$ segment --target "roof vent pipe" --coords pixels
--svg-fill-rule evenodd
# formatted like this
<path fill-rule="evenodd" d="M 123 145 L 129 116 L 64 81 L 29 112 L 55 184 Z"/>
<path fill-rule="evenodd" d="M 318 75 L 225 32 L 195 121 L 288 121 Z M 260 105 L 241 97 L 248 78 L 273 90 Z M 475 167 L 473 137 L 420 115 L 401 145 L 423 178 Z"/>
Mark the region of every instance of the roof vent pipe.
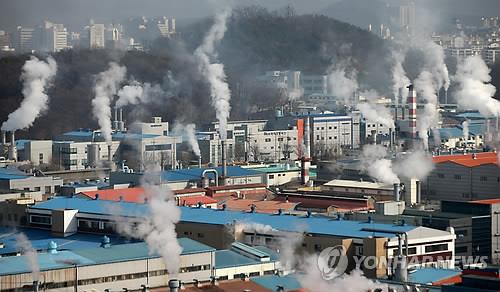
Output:
<path fill-rule="evenodd" d="M 169 292 L 179 292 L 179 289 L 181 285 L 180 281 L 176 279 L 173 279 L 168 282 Z"/>

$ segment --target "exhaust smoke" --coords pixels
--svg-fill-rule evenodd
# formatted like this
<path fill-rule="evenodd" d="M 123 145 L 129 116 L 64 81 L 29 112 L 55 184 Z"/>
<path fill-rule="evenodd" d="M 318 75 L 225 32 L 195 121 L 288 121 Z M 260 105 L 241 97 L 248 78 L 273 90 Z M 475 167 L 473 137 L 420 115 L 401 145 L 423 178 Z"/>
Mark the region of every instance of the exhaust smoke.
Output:
<path fill-rule="evenodd" d="M 47 110 L 49 98 L 46 91 L 57 72 L 57 65 L 55 61 L 52 57 L 48 57 L 46 62 L 45 62 L 33 56 L 27 61 L 26 61 L 22 69 L 21 79 L 23 82 L 23 89 L 22 91 L 24 98 L 19 108 L 8 115 L 8 120 L 3 123 L 1 127 L 1 131 L 12 131 L 30 127 L 38 116 L 43 112 Z"/>
<path fill-rule="evenodd" d="M 94 116 L 97 120 L 105 140 L 109 145 L 112 141 L 111 132 L 112 134 L 111 115 L 111 104 L 120 84 L 125 78 L 126 72 L 126 68 L 114 62 L 110 62 L 108 70 L 107 70 L 98 74 L 94 88 L 95 96 L 92 102 L 93 112 Z"/>

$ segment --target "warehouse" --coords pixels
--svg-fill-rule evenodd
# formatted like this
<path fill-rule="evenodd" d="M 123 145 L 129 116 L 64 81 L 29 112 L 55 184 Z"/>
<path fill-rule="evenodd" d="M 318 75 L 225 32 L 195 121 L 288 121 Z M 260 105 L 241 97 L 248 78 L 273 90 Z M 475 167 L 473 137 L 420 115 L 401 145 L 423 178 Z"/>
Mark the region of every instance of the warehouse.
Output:
<path fill-rule="evenodd" d="M 324 217 L 283 215 L 279 214 L 265 214 L 250 212 L 236 212 L 220 209 L 192 208 L 182 207 L 181 219 L 177 226 L 178 236 L 185 236 L 219 249 L 226 248 L 235 240 L 251 245 L 275 246 L 278 240 L 285 233 L 292 233 L 303 236 L 302 250 L 311 253 L 319 252 L 327 247 L 341 245 L 352 255 L 367 255 L 391 259 L 398 251 L 398 244 L 403 236 L 408 247 L 408 256 L 418 265 L 430 264 L 419 261 L 424 257 L 430 258 L 432 263 L 441 267 L 454 267 L 454 245 L 455 235 L 451 232 L 407 225 L 403 222 L 397 225 L 374 223 L 371 219 L 364 222 L 356 221 L 334 220 Z M 72 227 L 57 232 L 66 233 L 80 231 L 81 227 L 91 226 L 95 229 L 86 229 L 87 232 L 103 233 L 112 228 L 112 220 L 123 216 L 141 218 L 148 212 L 147 206 L 143 204 L 94 200 L 85 200 L 73 198 L 60 198 L 37 204 L 29 208 L 30 224 L 53 229 L 57 226 L 51 224 L 53 215 L 68 221 L 58 225 Z M 391 273 L 389 266 L 366 272 L 370 277 L 380 277 Z M 254 227 L 246 228 L 247 224 L 252 225 L 266 226 L 265 232 L 256 232 Z M 109 213 L 111 209 L 115 210 L 114 214 Z M 228 230 L 235 230 L 229 234 Z M 58 213 L 65 212 L 64 216 Z"/>

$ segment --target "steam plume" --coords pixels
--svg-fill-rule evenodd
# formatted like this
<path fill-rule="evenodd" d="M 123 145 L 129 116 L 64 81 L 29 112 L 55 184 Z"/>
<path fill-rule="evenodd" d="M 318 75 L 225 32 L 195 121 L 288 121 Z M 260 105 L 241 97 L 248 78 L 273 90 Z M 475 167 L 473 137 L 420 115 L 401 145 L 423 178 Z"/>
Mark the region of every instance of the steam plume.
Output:
<path fill-rule="evenodd" d="M 466 142 L 469 138 L 469 122 L 467 120 L 462 123 L 462 125 L 463 135 Z"/>
<path fill-rule="evenodd" d="M 400 181 L 396 173 L 394 173 L 393 168 L 392 162 L 390 159 L 386 158 L 387 154 L 386 148 L 380 145 L 365 145 L 360 158 L 362 163 L 362 169 L 367 172 L 368 175 L 373 178 L 377 181 L 386 184 L 390 184 L 399 183 Z"/>
<path fill-rule="evenodd" d="M 111 143 L 112 139 L 111 138 L 112 129 L 111 122 L 111 105 L 114 95 L 117 93 L 118 87 L 125 77 L 126 73 L 126 69 L 124 66 L 120 66 L 114 62 L 110 62 L 108 70 L 100 73 L 97 77 L 94 89 L 95 93 L 95 97 L 92 101 L 93 113 L 98 122 L 103 135 L 107 143 Z"/>
<path fill-rule="evenodd" d="M 30 60 L 26 61 L 22 69 L 21 81 L 23 81 L 23 89 L 22 91 L 24 98 L 19 108 L 17 109 L 8 116 L 8 120 L 3 123 L 0 130 L 7 131 L 13 131 L 30 127 L 38 116 L 47 109 L 49 98 L 45 91 L 57 72 L 57 66 L 55 60 L 51 57 L 47 57 L 47 63 L 33 56 L 32 56 Z"/>
<path fill-rule="evenodd" d="M 212 63 L 212 60 L 216 59 L 217 55 L 215 47 L 223 38 L 227 28 L 226 22 L 231 13 L 231 9 L 226 9 L 216 15 L 215 22 L 205 37 L 201 46 L 196 49 L 195 54 L 199 64 L 200 73 L 206 76 L 210 86 L 210 91 L 212 103 L 216 111 L 216 116 L 219 123 L 219 133 L 222 140 L 225 140 L 227 135 L 227 122 L 229 118 L 230 110 L 230 102 L 231 94 L 228 83 L 226 81 L 226 75 L 224 71 L 224 65 L 221 63 Z"/>
<path fill-rule="evenodd" d="M 379 94 L 373 90 L 365 91 L 359 95 L 362 96 L 368 101 L 364 103 L 359 103 L 357 106 L 360 111 L 364 117 L 366 119 L 370 122 L 374 123 L 378 123 L 390 128 L 395 128 L 393 117 L 389 109 L 382 105 L 375 104 L 375 99 L 379 97 Z"/>
<path fill-rule="evenodd" d="M 178 124 L 175 125 L 173 131 L 176 135 L 179 135 L 185 137 L 189 145 L 194 153 L 197 157 L 200 157 L 201 153 L 198 142 L 196 137 L 195 128 L 196 128 L 195 124 L 190 123 L 186 125 Z"/>
<path fill-rule="evenodd" d="M 480 56 L 473 56 L 467 58 L 458 64 L 457 72 L 454 78 L 459 83 L 459 88 L 455 95 L 457 103 L 463 108 L 477 110 L 484 116 L 500 116 L 500 101 L 492 98 L 497 90 L 490 82 L 491 81 L 490 70 L 483 60 Z"/>
<path fill-rule="evenodd" d="M 152 85 L 147 82 L 143 84 L 139 82 L 135 81 L 130 84 L 123 86 L 118 92 L 117 94 L 119 98 L 116 103 L 116 107 L 120 108 L 130 104 L 135 105 L 141 103 L 148 103 L 159 97 L 161 97 L 164 93 L 160 86 L 158 84 Z"/>
<path fill-rule="evenodd" d="M 432 156 L 427 152 L 422 149 L 414 149 L 412 152 L 403 156 L 398 158 L 394 163 L 393 169 L 396 174 L 400 177 L 408 179 L 414 179 L 423 180 L 427 178 L 430 172 L 434 169 L 434 165 L 432 160 Z"/>
<path fill-rule="evenodd" d="M 407 96 L 408 92 L 407 87 L 410 83 L 410 81 L 406 74 L 406 73 L 403 67 L 403 64 L 405 57 L 404 53 L 400 52 L 392 51 L 393 62 L 394 61 L 392 69 L 393 83 L 393 96 L 394 94 L 396 104 L 398 104 L 399 92 L 401 88 L 402 92 L 402 96 Z"/>
<path fill-rule="evenodd" d="M 450 84 L 450 80 L 448 70 L 445 61 L 445 55 L 442 47 L 429 40 L 430 41 L 419 41 L 416 43 L 418 48 L 423 52 L 425 61 L 423 70 L 415 81 L 415 86 L 420 95 L 426 102 L 424 111 L 420 113 L 419 121 L 417 124 L 419 136 L 424 142 L 424 147 L 428 148 L 428 131 L 438 126 L 439 119 L 438 112 L 438 93 L 443 88 L 447 91 Z"/>
<path fill-rule="evenodd" d="M 145 195 L 148 200 L 149 216 L 137 224 L 135 228 L 128 222 L 117 219 L 117 226 L 118 232 L 135 238 L 143 239 L 148 245 L 152 253 L 156 252 L 161 255 L 168 271 L 170 275 L 175 275 L 178 273 L 180 264 L 180 256 L 182 249 L 177 240 L 177 235 L 175 229 L 175 224 L 180 221 L 181 212 L 180 208 L 176 205 L 173 194 L 168 190 L 161 186 L 160 168 L 157 164 L 153 166 L 147 166 L 142 179 L 141 184 L 145 191 Z"/>
<path fill-rule="evenodd" d="M 29 266 L 32 272 L 33 281 L 38 281 L 39 279 L 40 270 L 36 251 L 31 244 L 29 240 L 24 233 L 20 233 L 15 236 L 16 242 L 16 246 L 19 248 L 26 259 Z"/>
<path fill-rule="evenodd" d="M 336 97 L 341 99 L 345 105 L 351 105 L 354 103 L 353 98 L 358 88 L 357 74 L 354 70 L 350 73 L 347 73 L 344 66 L 340 66 L 332 71 L 328 74 L 328 84 L 330 93 Z"/>

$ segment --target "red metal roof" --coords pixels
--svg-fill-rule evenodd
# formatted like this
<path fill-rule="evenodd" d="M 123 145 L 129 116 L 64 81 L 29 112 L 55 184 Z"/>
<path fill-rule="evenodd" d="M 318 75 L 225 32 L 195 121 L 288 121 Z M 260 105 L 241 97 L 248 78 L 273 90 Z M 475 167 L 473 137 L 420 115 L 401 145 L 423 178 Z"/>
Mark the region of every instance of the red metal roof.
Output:
<path fill-rule="evenodd" d="M 200 202 L 205 205 L 208 204 L 216 204 L 218 201 L 210 197 L 204 196 L 190 196 L 192 197 L 179 198 L 179 205 L 183 205 L 190 206 L 198 204 Z"/>
<path fill-rule="evenodd" d="M 330 198 L 326 197 L 300 196 L 288 196 L 288 201 L 294 203 L 300 203 L 299 206 L 303 208 L 326 209 L 330 207 L 334 207 L 340 210 L 346 211 L 353 210 L 368 210 L 373 208 L 370 205 L 369 200 L 364 198 L 346 198 L 334 197 Z M 280 196 L 275 199 L 283 201 L 286 200 L 286 196 Z"/>
<path fill-rule="evenodd" d="M 202 188 L 190 188 L 186 189 L 182 189 L 176 190 L 173 191 L 175 195 L 187 194 L 198 193 L 206 193 L 206 189 Z"/>
<path fill-rule="evenodd" d="M 231 210 L 244 211 L 250 211 L 250 206 L 254 204 L 256 208 L 255 211 L 259 213 L 267 213 L 271 214 L 275 213 L 280 209 L 284 211 L 290 211 L 294 209 L 297 203 L 285 202 L 281 201 L 269 200 L 260 200 L 244 199 L 230 198 L 224 202 L 226 205 L 227 209 Z"/>
<path fill-rule="evenodd" d="M 144 189 L 140 187 L 136 187 L 134 188 L 112 189 L 99 190 L 95 191 L 89 191 L 78 193 L 81 195 L 83 195 L 92 199 L 96 199 L 96 195 L 99 195 L 99 199 L 102 200 L 114 201 L 118 201 L 122 200 L 126 202 L 140 203 L 144 203 L 145 193 Z"/>
<path fill-rule="evenodd" d="M 452 162 L 466 167 L 474 167 L 482 165 L 491 164 L 499 165 L 499 160 L 498 153 L 492 152 L 483 152 L 485 153 L 465 154 L 451 155 L 433 156 L 433 162 L 436 163 Z"/>
<path fill-rule="evenodd" d="M 486 199 L 484 200 L 480 200 L 472 201 L 472 203 L 484 204 L 491 205 L 496 204 L 500 204 L 500 199 Z"/>

